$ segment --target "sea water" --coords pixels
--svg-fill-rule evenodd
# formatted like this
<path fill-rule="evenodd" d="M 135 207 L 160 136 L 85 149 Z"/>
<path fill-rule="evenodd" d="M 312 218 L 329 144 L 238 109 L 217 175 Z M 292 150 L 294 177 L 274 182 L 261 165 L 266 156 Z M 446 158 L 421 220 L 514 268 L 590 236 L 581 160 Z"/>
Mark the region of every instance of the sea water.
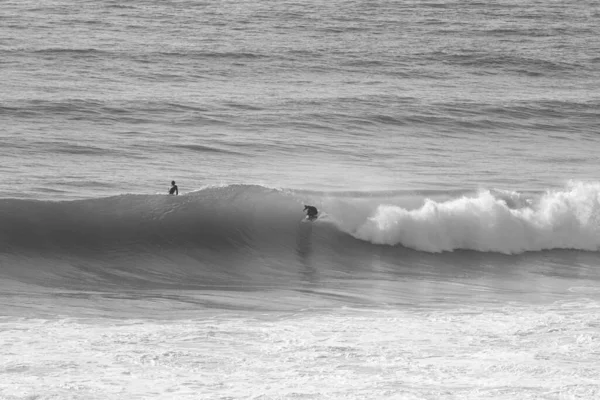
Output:
<path fill-rule="evenodd" d="M 303 1 L 24 1 L 3 1 L 0 13 L 0 399 L 592 399 L 600 397 L 600 182 L 598 171 L 600 138 L 600 6 L 594 1 Z M 319 220 L 306 223 L 302 210 L 307 203 L 320 209 Z M 180 196 L 166 196 L 172 179 L 179 185 Z"/>

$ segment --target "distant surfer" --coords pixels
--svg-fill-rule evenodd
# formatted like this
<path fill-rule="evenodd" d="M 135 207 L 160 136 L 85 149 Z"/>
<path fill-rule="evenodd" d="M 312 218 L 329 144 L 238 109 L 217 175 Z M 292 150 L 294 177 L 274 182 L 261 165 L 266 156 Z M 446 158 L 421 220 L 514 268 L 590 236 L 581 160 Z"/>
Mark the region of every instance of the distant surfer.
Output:
<path fill-rule="evenodd" d="M 171 187 L 169 191 L 170 196 L 171 195 L 176 194 L 174 195 L 178 195 L 178 188 L 175 181 L 172 181 L 171 183 Z"/>
<path fill-rule="evenodd" d="M 316 207 L 308 205 L 305 205 L 303 211 L 306 211 L 307 219 L 312 221 L 316 219 L 318 214 L 318 211 Z"/>

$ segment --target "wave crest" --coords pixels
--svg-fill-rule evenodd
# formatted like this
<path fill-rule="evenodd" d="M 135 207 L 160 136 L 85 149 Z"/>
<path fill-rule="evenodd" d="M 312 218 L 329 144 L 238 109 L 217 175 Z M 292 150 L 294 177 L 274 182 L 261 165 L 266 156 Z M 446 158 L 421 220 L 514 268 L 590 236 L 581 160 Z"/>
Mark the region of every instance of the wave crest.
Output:
<path fill-rule="evenodd" d="M 394 205 L 379 205 L 371 216 L 354 227 L 341 226 L 355 237 L 375 244 L 400 245 L 422 251 L 433 252 L 451 251 L 461 249 L 512 254 L 553 249 L 573 249 L 597 251 L 600 245 L 600 184 L 573 183 L 563 190 L 549 191 L 539 196 L 528 196 L 517 193 L 482 191 L 474 196 L 466 196 L 442 202 L 427 199 L 421 207 L 409 209 Z"/>
<path fill-rule="evenodd" d="M 355 248 L 362 241 L 360 248 L 367 252 L 369 245 L 392 245 L 433 253 L 458 250 L 470 250 L 511 254 L 554 249 L 572 249 L 596 251 L 600 248 L 600 183 L 573 183 L 564 189 L 537 193 L 524 193 L 490 190 L 475 193 L 435 192 L 428 193 L 392 192 L 365 194 L 309 192 L 273 189 L 260 186 L 238 185 L 210 187 L 182 196 L 150 195 L 130 195 L 66 202 L 49 202 L 8 199 L 0 200 L 0 252 L 20 252 L 35 249 L 74 253 L 92 250 L 104 252 L 117 250 L 129 254 L 157 254 L 166 249 L 183 249 L 196 252 L 228 250 L 239 252 L 261 252 L 273 256 L 291 251 L 298 239 L 303 204 L 314 204 L 323 212 L 316 224 L 308 224 L 315 228 L 313 241 L 326 248 L 331 244 Z"/>

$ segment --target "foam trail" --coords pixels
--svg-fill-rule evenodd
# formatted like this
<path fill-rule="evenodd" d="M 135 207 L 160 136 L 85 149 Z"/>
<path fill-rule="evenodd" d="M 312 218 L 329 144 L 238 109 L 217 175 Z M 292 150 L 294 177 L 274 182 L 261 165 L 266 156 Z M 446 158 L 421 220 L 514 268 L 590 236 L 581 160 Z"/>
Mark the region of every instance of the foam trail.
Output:
<path fill-rule="evenodd" d="M 421 251 L 438 252 L 464 249 L 512 254 L 550 249 L 574 249 L 596 251 L 600 248 L 600 183 L 571 183 L 566 189 L 558 191 L 548 191 L 536 199 L 513 208 L 506 199 L 496 196 L 489 191 L 481 191 L 474 197 L 464 197 L 443 202 L 427 199 L 422 207 L 412 210 L 393 205 L 379 205 L 372 216 L 350 232 L 354 237 L 376 244 L 401 245 Z"/>

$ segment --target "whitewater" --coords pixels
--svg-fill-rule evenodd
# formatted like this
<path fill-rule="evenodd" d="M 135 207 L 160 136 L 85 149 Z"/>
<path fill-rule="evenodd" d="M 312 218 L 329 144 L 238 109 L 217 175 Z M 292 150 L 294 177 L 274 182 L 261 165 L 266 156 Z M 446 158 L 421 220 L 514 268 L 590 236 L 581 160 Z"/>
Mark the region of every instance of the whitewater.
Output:
<path fill-rule="evenodd" d="M 598 173 L 600 142 L 600 9 L 596 1 L 331 1 L 116 1 L 3 1 L 0 25 L 0 399 L 424 399 L 600 399 L 600 180 Z M 305 221 L 304 205 L 318 207 L 318 220 Z M 177 197 L 166 194 L 173 179 L 180 189 Z"/>

